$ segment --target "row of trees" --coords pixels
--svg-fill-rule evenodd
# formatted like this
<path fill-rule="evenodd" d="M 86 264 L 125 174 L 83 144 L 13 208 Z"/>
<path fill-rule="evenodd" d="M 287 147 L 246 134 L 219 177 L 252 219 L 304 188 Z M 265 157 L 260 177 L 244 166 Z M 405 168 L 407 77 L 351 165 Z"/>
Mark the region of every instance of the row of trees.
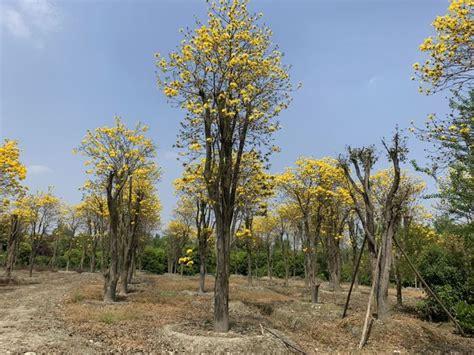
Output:
<path fill-rule="evenodd" d="M 388 292 L 391 272 L 397 284 L 398 299 L 401 303 L 403 264 L 399 248 L 394 252 L 393 242 L 416 255 L 432 236 L 447 233 L 435 225 L 429 226 L 419 200 L 424 188 L 424 182 L 401 169 L 408 153 L 404 139 L 398 128 L 389 141 L 383 140 L 379 151 L 375 146 L 350 147 L 337 158 L 302 158 L 281 174 L 273 175 L 268 172 L 269 155 L 280 149 L 272 144 L 272 135 L 279 129 L 278 114 L 289 105 L 294 88 L 289 77 L 289 68 L 282 63 L 282 53 L 271 42 L 272 30 L 260 24 L 260 16 L 247 12 L 248 1 L 226 0 L 210 3 L 207 23 L 197 22 L 195 30 L 186 31 L 177 51 L 166 57 L 157 56 L 157 64 L 161 71 L 157 81 L 167 97 L 186 113 L 178 138 L 177 146 L 183 149 L 184 174 L 174 183 L 180 199 L 173 218 L 166 230 L 168 271 L 175 272 L 194 267 L 193 250 L 187 250 L 190 238 L 195 237 L 199 259 L 200 291 L 204 293 L 209 254 L 215 261 L 214 311 L 215 331 L 226 332 L 229 328 L 229 281 L 232 250 L 240 248 L 246 252 L 248 283 L 252 283 L 253 260 L 260 260 L 261 245 L 267 258 L 266 272 L 272 278 L 273 256 L 277 245 L 284 261 L 286 283 L 290 274 L 290 262 L 302 253 L 304 273 L 313 302 L 317 302 L 322 261 L 326 264 L 329 278 L 335 290 L 340 289 L 341 269 L 341 249 L 351 246 L 354 268 L 363 249 L 367 244 L 366 260 L 370 270 L 378 317 L 384 319 L 389 315 Z M 127 128 L 117 117 L 115 126 L 98 128 L 87 133 L 77 150 L 86 158 L 87 173 L 92 177 L 84 185 L 83 213 L 86 221 L 85 234 L 98 235 L 104 279 L 104 301 L 114 301 L 119 280 L 121 292 L 126 293 L 135 266 L 141 238 L 158 227 L 160 206 L 155 188 L 160 172 L 154 161 L 155 148 L 151 140 L 145 137 L 146 127 Z M 420 138 L 432 142 L 439 149 L 433 158 L 434 166 L 419 169 L 434 175 L 444 166 L 448 168 L 448 176 L 440 181 L 439 210 L 449 222 L 449 233 L 462 233 L 466 248 L 472 247 L 473 179 L 472 86 L 472 0 L 453 0 L 447 15 L 434 21 L 438 36 L 426 41 L 420 48 L 432 57 L 423 65 L 413 65 L 420 79 L 433 87 L 435 91 L 448 87 L 454 90 L 453 115 L 445 121 L 431 116 L 425 129 L 411 128 Z M 26 174 L 18 160 L 18 149 L 15 143 L 5 142 L 5 148 L 12 151 L 13 162 L 3 158 L 6 174 L 3 192 L 18 196 L 18 201 L 23 200 L 20 182 Z M 42 218 L 28 227 L 33 248 L 35 239 L 46 234 L 51 224 Z M 54 216 L 57 203 L 49 194 L 42 195 L 45 215 Z M 10 219 L 8 236 L 16 235 L 19 214 L 10 209 L 4 215 Z M 80 227 L 72 210 L 66 222 L 72 241 Z M 375 164 L 382 156 L 384 152 L 389 169 L 375 171 Z"/>
<path fill-rule="evenodd" d="M 260 15 L 251 15 L 247 9 L 247 1 L 233 0 L 210 4 L 207 24 L 197 22 L 197 28 L 186 32 L 178 50 L 165 58 L 157 54 L 157 64 L 163 72 L 158 81 L 166 96 L 187 112 L 179 137 L 177 146 L 184 149 L 189 161 L 202 161 L 191 170 L 198 171 L 197 178 L 205 194 L 196 198 L 212 209 L 217 251 L 214 315 L 216 331 L 227 331 L 229 327 L 228 311 L 230 250 L 235 236 L 239 236 L 251 245 L 254 218 L 259 215 L 261 192 L 252 186 L 250 195 L 240 194 L 247 187 L 246 156 L 254 156 L 264 168 L 269 153 L 279 149 L 271 145 L 271 136 L 279 127 L 276 116 L 289 105 L 292 88 L 287 69 L 281 62 L 281 54 L 270 42 L 271 30 L 259 24 Z M 319 243 L 326 245 L 332 283 L 336 286 L 338 275 L 338 237 L 346 219 L 357 219 L 349 230 L 353 230 L 361 226 L 370 252 L 377 316 L 382 319 L 388 316 L 387 298 L 391 267 L 401 255 L 392 256 L 394 236 L 404 228 L 407 232 L 415 215 L 412 207 L 422 189 L 418 181 L 403 175 L 400 164 L 406 160 L 407 151 L 405 143 L 397 129 L 390 142 L 381 141 L 391 168 L 385 172 L 385 183 L 378 187 L 374 182 L 373 169 L 378 157 L 374 147 L 350 148 L 333 163 L 303 159 L 298 161 L 296 167 L 277 177 L 275 183 L 282 204 L 293 205 L 299 215 L 300 224 L 298 234 L 305 252 L 305 268 L 311 291 L 312 301 L 317 303 L 318 291 L 316 250 Z M 420 78 L 438 90 L 442 88 L 469 85 L 472 67 L 472 0 L 453 0 L 446 16 L 437 18 L 434 24 L 439 36 L 427 40 L 419 49 L 429 52 L 431 57 L 424 65 L 414 64 Z M 436 125 L 428 137 L 442 140 L 442 147 L 466 151 L 472 164 L 472 114 L 467 122 L 448 128 L 450 135 Z M 468 179 L 455 186 L 459 193 L 472 182 L 472 170 L 467 174 L 458 167 L 456 176 L 450 175 L 450 182 Z M 263 224 L 271 225 L 272 217 L 267 215 Z M 461 140 L 448 138 L 455 132 L 461 136 Z M 467 190 L 468 202 L 472 200 L 472 190 Z M 472 203 L 464 207 L 472 214 Z M 250 247 L 247 259 L 251 262 Z M 201 215 L 198 207 L 195 215 Z M 205 243 L 199 243 L 200 251 Z M 198 217 L 196 227 L 200 228 Z"/>
<path fill-rule="evenodd" d="M 88 132 L 77 150 L 88 158 L 84 163 L 92 168 L 86 171 L 93 177 L 82 186 L 83 198 L 80 204 L 72 206 L 63 205 L 51 190 L 30 195 L 20 182 L 26 177 L 26 169 L 19 161 L 19 150 L 15 142 L 6 141 L 2 148 L 2 192 L 4 196 L 1 214 L 3 231 L 7 245 L 6 276 L 9 281 L 22 241 L 27 241 L 30 251 L 29 262 L 29 272 L 31 277 L 37 254 L 42 250 L 43 256 L 51 251 L 49 266 L 56 267 L 59 255 L 66 260 L 65 269 L 69 270 L 73 251 L 79 242 L 82 249 L 79 268 L 83 269 L 88 259 L 90 272 L 94 272 L 98 262 L 96 258 L 100 255 L 100 266 L 104 276 L 104 301 L 115 301 L 117 284 L 120 278 L 120 291 L 126 295 L 136 266 L 137 254 L 143 250 L 145 241 L 159 227 L 161 206 L 155 186 L 160 177 L 160 171 L 153 160 L 155 148 L 151 141 L 143 136 L 148 128 L 139 124 L 133 130 L 126 127 L 118 117 L 114 127 L 103 127 Z"/>

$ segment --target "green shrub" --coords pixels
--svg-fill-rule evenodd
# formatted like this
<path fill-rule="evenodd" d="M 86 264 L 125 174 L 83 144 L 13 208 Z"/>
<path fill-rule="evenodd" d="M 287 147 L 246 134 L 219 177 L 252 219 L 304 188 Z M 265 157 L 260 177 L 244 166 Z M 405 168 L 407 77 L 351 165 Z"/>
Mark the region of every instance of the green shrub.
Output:
<path fill-rule="evenodd" d="M 35 261 L 35 265 L 38 266 L 48 266 L 50 261 L 50 257 L 42 255 L 40 255 L 36 257 Z"/>
<path fill-rule="evenodd" d="M 230 257 L 230 269 L 232 273 L 237 274 L 243 275 L 247 275 L 248 271 L 248 267 L 247 254 L 245 251 L 241 250 L 236 250 L 231 252 Z"/>
<path fill-rule="evenodd" d="M 420 302 L 417 306 L 418 311 L 420 312 L 423 317 L 432 321 L 447 321 L 448 317 L 445 312 L 436 300 L 432 297 L 428 297 L 428 298 Z M 453 310 L 455 306 L 461 299 L 461 295 L 452 286 L 447 284 L 442 286 L 436 285 L 432 287 L 434 291 L 438 297 L 449 310 Z"/>
<path fill-rule="evenodd" d="M 166 253 L 164 249 L 150 246 L 146 246 L 143 253 L 142 260 L 142 269 L 156 274 L 162 274 L 166 271 L 167 265 Z"/>
<path fill-rule="evenodd" d="M 21 242 L 19 246 L 19 249 L 18 256 L 17 256 L 19 264 L 26 265 L 29 263 L 29 258 L 31 251 L 31 246 L 29 243 L 25 242 Z"/>
<path fill-rule="evenodd" d="M 459 322 L 465 333 L 470 334 L 474 334 L 474 305 L 463 301 L 457 303 L 454 309 L 456 317 Z"/>

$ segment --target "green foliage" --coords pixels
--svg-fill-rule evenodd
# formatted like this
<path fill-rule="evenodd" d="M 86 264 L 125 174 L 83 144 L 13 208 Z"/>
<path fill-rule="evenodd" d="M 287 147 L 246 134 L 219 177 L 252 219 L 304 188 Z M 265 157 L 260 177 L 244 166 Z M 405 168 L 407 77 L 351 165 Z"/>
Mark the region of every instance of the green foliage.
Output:
<path fill-rule="evenodd" d="M 162 274 L 165 273 L 167 266 L 166 251 L 162 248 L 150 246 L 146 246 L 143 253 L 142 260 L 142 268 L 143 270 L 158 274 Z"/>
<path fill-rule="evenodd" d="M 420 302 L 417 306 L 418 311 L 422 314 L 423 317 L 432 321 L 447 321 L 448 317 L 437 301 L 433 297 L 428 297 L 428 298 Z M 438 297 L 448 309 L 453 310 L 456 304 L 460 301 L 461 297 L 460 293 L 450 285 L 448 284 L 442 286 L 438 285 L 431 287 Z"/>
<path fill-rule="evenodd" d="M 457 319 L 462 327 L 464 332 L 468 334 L 474 334 L 474 304 L 468 304 L 465 300 L 457 303 L 454 309 Z"/>
<path fill-rule="evenodd" d="M 241 250 L 238 250 L 231 252 L 230 259 L 230 270 L 234 273 L 238 274 L 247 275 L 248 273 L 248 267 L 247 254 L 245 251 Z"/>
<path fill-rule="evenodd" d="M 29 243 L 25 242 L 21 242 L 19 246 L 19 250 L 17 258 L 18 258 L 18 262 L 23 265 L 27 265 L 29 262 L 29 258 L 31 251 L 31 246 Z"/>
<path fill-rule="evenodd" d="M 449 285 L 458 290 L 463 288 L 465 284 L 466 276 L 461 257 L 454 252 L 449 252 L 440 246 L 434 244 L 426 250 L 421 256 L 419 266 L 420 271 L 426 282 L 430 285 Z"/>
<path fill-rule="evenodd" d="M 50 261 L 50 257 L 44 255 L 40 255 L 36 257 L 35 261 L 35 265 L 40 266 L 48 266 Z"/>
<path fill-rule="evenodd" d="M 450 311 L 457 314 L 456 309 L 458 303 L 465 301 L 468 303 L 472 302 L 472 268 L 469 267 L 468 261 L 469 255 L 466 251 L 466 246 L 461 238 L 453 237 L 451 242 L 448 237 L 444 236 L 444 245 L 433 244 L 426 248 L 419 259 L 419 270 L 425 280 L 432 288 L 439 298 Z M 448 319 L 446 314 L 433 297 L 429 296 L 418 305 L 418 310 L 424 318 L 436 321 L 444 321 Z M 466 317 L 466 321 L 469 322 L 469 316 L 463 308 L 460 314 Z"/>

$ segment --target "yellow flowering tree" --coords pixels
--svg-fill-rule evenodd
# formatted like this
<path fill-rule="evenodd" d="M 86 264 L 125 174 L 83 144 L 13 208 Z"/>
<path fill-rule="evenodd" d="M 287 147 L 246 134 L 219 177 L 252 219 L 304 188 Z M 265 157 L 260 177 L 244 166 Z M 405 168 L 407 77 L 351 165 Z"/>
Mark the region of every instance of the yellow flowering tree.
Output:
<path fill-rule="evenodd" d="M 56 223 L 60 213 L 60 201 L 52 192 L 51 188 L 46 192 L 38 192 L 35 194 L 30 194 L 23 197 L 18 201 L 18 208 L 21 212 L 24 222 L 28 224 L 29 241 L 31 248 L 29 259 L 29 275 L 31 278 L 33 270 L 36 256 L 38 251 L 38 247 L 48 232 Z"/>
<path fill-rule="evenodd" d="M 298 206 L 293 202 L 285 201 L 276 205 L 276 214 L 278 221 L 278 225 L 277 229 L 280 240 L 279 240 L 282 251 L 285 271 L 285 286 L 288 286 L 288 282 L 290 273 L 289 266 L 289 252 L 291 247 L 290 242 L 291 237 L 293 244 L 293 263 L 296 259 L 296 246 L 300 234 L 302 217 Z"/>
<path fill-rule="evenodd" d="M 6 273 L 7 280 L 10 280 L 11 272 L 15 258 L 16 247 L 19 242 L 21 226 L 21 219 L 20 212 L 14 202 L 24 194 L 26 189 L 20 184 L 26 177 L 26 167 L 20 161 L 20 150 L 16 141 L 7 139 L 0 147 L 0 223 L 6 227 L 7 235 L 7 250 Z"/>
<path fill-rule="evenodd" d="M 102 187 L 102 193 L 106 196 L 109 220 L 109 250 L 110 263 L 104 273 L 104 302 L 113 302 L 116 298 L 116 288 L 119 277 L 119 260 L 120 256 L 119 243 L 121 237 L 119 233 L 120 219 L 120 200 L 124 191 L 132 176 L 144 169 L 152 169 L 156 164 L 152 159 L 155 155 L 155 148 L 151 140 L 145 137 L 147 127 L 139 124 L 133 129 L 127 128 L 120 118 L 116 117 L 114 127 L 100 127 L 88 132 L 76 151 L 87 158 L 85 163 L 89 168 L 86 172 L 94 177 L 91 183 Z"/>
<path fill-rule="evenodd" d="M 417 63 L 413 64 L 413 68 L 421 82 L 428 84 L 430 88 L 424 88 L 420 86 L 419 91 L 429 93 L 434 92 L 448 88 L 458 90 L 462 88 L 466 85 L 470 88 L 473 75 L 474 63 L 472 58 L 474 57 L 474 44 L 473 40 L 474 32 L 474 0 L 450 0 L 447 14 L 436 17 L 432 24 L 437 34 L 426 38 L 420 46 L 420 50 L 428 55 L 428 59 L 423 64 Z"/>
<path fill-rule="evenodd" d="M 169 222 L 165 231 L 168 241 L 168 272 L 173 273 L 178 272 L 177 267 L 183 263 L 183 260 L 180 261 L 181 256 L 188 241 L 195 235 L 195 231 L 193 227 L 193 220 L 194 212 L 192 204 L 189 204 L 189 200 L 180 201 L 174 212 L 174 218 Z"/>
<path fill-rule="evenodd" d="M 106 248 L 107 236 L 106 230 L 108 215 L 107 206 L 107 202 L 104 196 L 97 191 L 97 186 L 93 187 L 86 184 L 87 188 L 84 187 L 84 195 L 80 205 L 81 215 L 87 225 L 88 235 L 90 241 L 91 247 L 89 250 L 89 272 L 95 272 L 96 266 L 96 256 L 98 247 L 100 247 L 101 253 L 101 258 L 100 263 L 102 271 L 103 269 L 108 251 L 107 246 Z M 57 247 L 56 245 L 53 257 L 56 255 Z"/>
<path fill-rule="evenodd" d="M 276 177 L 276 183 L 283 198 L 290 203 L 297 205 L 302 216 L 303 224 L 303 241 L 305 252 L 305 264 L 311 290 L 311 297 L 313 304 L 318 302 L 319 281 L 317 277 L 318 269 L 316 257 L 316 250 L 321 232 L 323 217 L 323 208 L 327 200 L 331 198 L 336 188 L 337 180 L 337 174 L 341 175 L 342 171 L 337 165 L 335 160 L 330 158 L 319 159 L 309 158 L 300 158 L 295 163 L 295 167 L 291 168 L 287 168 L 284 172 Z"/>
<path fill-rule="evenodd" d="M 121 245 L 120 270 L 120 291 L 123 295 L 128 293 L 128 285 L 131 281 L 134 269 L 140 234 L 159 226 L 160 220 L 161 204 L 158 197 L 155 185 L 160 180 L 160 172 L 154 163 L 137 169 L 129 178 L 125 187 L 122 192 L 120 214 Z"/>
<path fill-rule="evenodd" d="M 26 178 L 26 168 L 20 161 L 20 151 L 18 144 L 15 140 L 5 140 L 3 144 L 0 147 L 0 213 L 6 210 L 11 201 L 23 190 L 20 182 Z"/>
<path fill-rule="evenodd" d="M 187 147 L 190 157 L 203 155 L 205 159 L 204 178 L 216 219 L 217 264 L 214 305 L 215 331 L 227 332 L 229 328 L 229 317 L 228 313 L 231 227 L 234 211 L 243 152 L 270 146 L 270 135 L 279 128 L 275 117 L 289 104 L 291 87 L 287 70 L 281 63 L 282 54 L 271 42 L 272 30 L 259 24 L 260 15 L 251 15 L 247 8 L 248 0 L 225 0 L 210 3 L 207 23 L 197 22 L 197 29 L 184 31 L 184 39 L 177 50 L 164 59 L 157 55 L 157 65 L 164 71 L 158 82 L 167 96 L 187 111 L 187 116 L 182 125 L 178 146 Z"/>
<path fill-rule="evenodd" d="M 187 165 L 182 177 L 174 181 L 175 188 L 178 194 L 189 199 L 195 209 L 194 218 L 196 230 L 196 236 L 198 243 L 200 270 L 199 292 L 204 293 L 205 289 L 206 263 L 208 251 L 208 242 L 213 230 L 212 221 L 212 211 L 203 175 L 204 167 L 204 162 Z"/>

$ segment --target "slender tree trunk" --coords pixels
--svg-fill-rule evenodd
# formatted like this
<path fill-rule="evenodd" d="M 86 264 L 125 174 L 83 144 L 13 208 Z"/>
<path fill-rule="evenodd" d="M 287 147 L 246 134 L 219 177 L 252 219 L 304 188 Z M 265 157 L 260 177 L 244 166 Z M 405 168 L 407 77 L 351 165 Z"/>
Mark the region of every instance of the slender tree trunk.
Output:
<path fill-rule="evenodd" d="M 229 270 L 230 250 L 230 229 L 232 220 L 227 215 L 223 216 L 216 212 L 216 223 L 217 241 L 216 239 L 217 253 L 216 260 L 217 262 L 216 269 L 214 309 L 215 331 L 220 332 L 227 332 L 229 329 L 229 279 L 230 275 Z"/>
<path fill-rule="evenodd" d="M 73 243 L 73 241 L 74 235 L 70 237 L 68 248 L 68 251 L 66 267 L 66 271 L 69 271 L 70 264 L 71 254 Z"/>
<path fill-rule="evenodd" d="M 358 251 L 357 246 L 358 245 L 354 244 L 352 246 L 352 265 L 353 273 L 357 266 L 358 256 Z M 354 289 L 357 290 L 359 285 L 359 278 L 358 273 L 355 273 L 354 276 Z"/>
<path fill-rule="evenodd" d="M 135 250 L 132 254 L 131 259 L 131 264 L 128 271 L 128 284 L 131 284 L 132 280 L 136 270 L 136 252 Z"/>
<path fill-rule="evenodd" d="M 296 257 L 297 253 L 296 246 L 296 236 L 293 236 L 293 277 L 296 277 Z"/>
<path fill-rule="evenodd" d="M 29 260 L 29 277 L 33 277 L 32 276 L 34 265 L 35 258 L 36 254 L 36 243 L 34 240 L 32 243 L 32 249 L 30 253 Z"/>
<path fill-rule="evenodd" d="M 328 236 L 326 244 L 327 244 L 328 264 L 330 276 L 331 285 L 334 291 L 341 291 L 340 284 L 340 261 L 341 263 L 339 244 L 337 240 L 336 241 L 336 236 Z"/>
<path fill-rule="evenodd" d="M 309 260 L 308 270 L 308 274 L 310 286 L 311 298 L 312 303 L 318 303 L 319 287 L 319 283 L 317 280 L 317 275 L 318 269 L 317 271 L 316 248 L 316 242 L 315 238 L 311 236 L 310 232 L 309 223 L 309 216 L 305 216 L 304 223 L 304 230 L 306 238 L 307 244 L 307 250 L 309 254 L 308 260 Z"/>
<path fill-rule="evenodd" d="M 386 230 L 382 237 L 381 246 L 379 249 L 379 253 L 381 253 L 378 276 L 376 287 L 377 313 L 378 319 L 384 320 L 388 317 L 389 313 L 388 294 L 390 270 L 391 265 L 392 261 L 392 240 L 394 233 L 393 225 L 391 223 Z"/>
<path fill-rule="evenodd" d="M 284 241 L 283 237 L 284 233 L 281 233 L 280 236 L 280 241 L 284 263 L 285 273 L 285 281 L 284 285 L 288 287 L 289 271 L 288 253 L 288 249 Z"/>
<path fill-rule="evenodd" d="M 81 257 L 80 262 L 80 270 L 82 271 L 84 269 L 84 265 L 87 249 L 87 241 L 85 240 L 83 240 L 83 244 Z"/>
<path fill-rule="evenodd" d="M 248 268 L 247 272 L 248 286 L 252 286 L 252 254 L 251 247 L 250 245 L 251 241 L 247 241 L 247 262 L 248 264 L 247 268 Z"/>
<path fill-rule="evenodd" d="M 205 292 L 206 265 L 207 257 L 207 234 L 203 236 L 201 235 L 199 239 L 199 250 L 200 268 L 199 289 L 200 294 Z M 204 233 L 207 233 L 207 230 L 205 230 Z"/>
<path fill-rule="evenodd" d="M 119 262 L 119 252 L 118 248 L 119 240 L 118 230 L 119 218 L 117 209 L 116 202 L 108 198 L 109 215 L 110 229 L 110 236 L 109 240 L 110 250 L 110 263 L 104 274 L 104 302 L 115 302 L 116 298 L 116 289 L 119 276 L 118 272 Z"/>
<path fill-rule="evenodd" d="M 55 239 L 53 254 L 53 255 L 50 262 L 50 268 L 54 269 L 56 265 L 56 262 L 59 245 L 59 240 L 60 236 L 58 234 Z"/>
<path fill-rule="evenodd" d="M 259 281 L 258 280 L 259 276 L 259 268 L 260 252 L 260 248 L 258 245 L 256 250 L 255 267 L 255 280 Z"/>
<path fill-rule="evenodd" d="M 7 257 L 5 267 L 7 281 L 9 284 L 11 277 L 11 273 L 14 267 L 15 255 L 16 250 L 19 239 L 19 219 L 17 215 L 13 215 L 11 220 L 8 243 L 7 246 Z"/>
<path fill-rule="evenodd" d="M 272 280 L 272 263 L 273 256 L 272 253 L 272 243 L 270 239 L 271 238 L 269 235 L 267 242 L 267 275 L 270 281 Z"/>
<path fill-rule="evenodd" d="M 96 265 L 96 258 L 97 242 L 97 238 L 98 237 L 94 236 L 92 241 L 92 245 L 90 257 L 90 272 L 93 273 L 95 272 Z"/>
<path fill-rule="evenodd" d="M 400 252 L 396 249 L 394 260 L 393 258 L 394 268 L 394 272 L 396 283 L 396 289 L 397 307 L 402 307 L 403 305 L 402 292 L 402 281 L 400 269 L 400 261 L 401 257 Z"/>

